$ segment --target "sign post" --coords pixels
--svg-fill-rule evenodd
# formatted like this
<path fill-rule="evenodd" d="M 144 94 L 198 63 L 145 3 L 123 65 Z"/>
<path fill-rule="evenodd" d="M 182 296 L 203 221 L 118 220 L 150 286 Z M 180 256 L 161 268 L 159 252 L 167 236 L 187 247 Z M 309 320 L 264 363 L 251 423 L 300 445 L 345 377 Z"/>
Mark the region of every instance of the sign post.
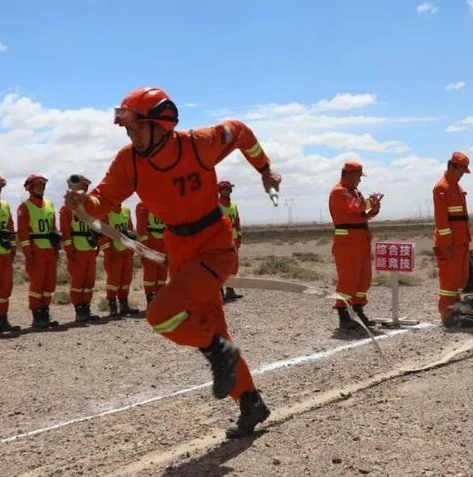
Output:
<path fill-rule="evenodd" d="M 375 242 L 375 267 L 376 271 L 386 271 L 390 272 L 391 297 L 391 307 L 392 315 L 391 320 L 381 319 L 375 319 L 375 321 L 387 326 L 399 327 L 403 325 L 417 325 L 419 321 L 399 319 L 399 272 L 412 272 L 414 268 L 414 244 L 409 242 Z"/>

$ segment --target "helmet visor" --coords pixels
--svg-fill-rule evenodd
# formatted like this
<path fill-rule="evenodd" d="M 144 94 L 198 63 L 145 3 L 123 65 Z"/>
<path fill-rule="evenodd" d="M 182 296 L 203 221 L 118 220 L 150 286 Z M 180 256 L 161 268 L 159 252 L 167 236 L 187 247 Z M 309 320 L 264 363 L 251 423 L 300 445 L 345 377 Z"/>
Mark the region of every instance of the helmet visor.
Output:
<path fill-rule="evenodd" d="M 145 119 L 145 117 L 136 111 L 129 108 L 117 107 L 115 110 L 114 124 L 119 124 L 117 125 L 122 126 L 126 127 L 135 123 L 139 120 Z"/>

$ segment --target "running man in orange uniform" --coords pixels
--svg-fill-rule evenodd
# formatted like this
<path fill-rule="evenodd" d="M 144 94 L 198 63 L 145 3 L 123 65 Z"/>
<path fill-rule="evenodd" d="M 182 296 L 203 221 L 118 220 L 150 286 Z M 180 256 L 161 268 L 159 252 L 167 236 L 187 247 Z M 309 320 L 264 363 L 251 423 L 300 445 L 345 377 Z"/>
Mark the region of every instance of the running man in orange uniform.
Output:
<path fill-rule="evenodd" d="M 75 309 L 75 321 L 78 323 L 85 323 L 91 321 L 97 321 L 100 317 L 92 314 L 90 309 L 96 277 L 96 259 L 98 247 L 97 242 L 97 235 L 90 229 L 88 225 L 79 220 L 68 207 L 64 206 L 60 210 L 60 228 L 62 236 L 62 243 L 66 254 L 67 262 L 67 267 L 70 277 L 70 299 Z M 77 187 L 77 190 L 87 191 L 90 184 L 90 180 L 83 176 L 72 176 L 66 181 L 70 188 Z M 71 177 L 78 179 L 78 184 L 71 183 Z"/>
<path fill-rule="evenodd" d="M 447 169 L 442 177 L 433 188 L 433 196 L 435 223 L 434 237 L 434 250 L 439 272 L 439 289 L 438 308 L 444 327 L 452 327 L 460 325 L 456 316 L 450 307 L 461 299 L 461 293 L 468 280 L 469 272 L 469 245 L 471 238 L 468 219 L 469 219 L 466 200 L 466 193 L 460 185 L 459 181 L 465 173 L 470 173 L 469 164 L 469 158 L 463 153 L 456 151 L 448 162 Z M 461 326 L 473 326 L 473 320 L 463 320 Z"/>
<path fill-rule="evenodd" d="M 141 242 L 148 247 L 161 253 L 166 253 L 163 237 L 165 228 L 165 224 L 158 218 L 148 211 L 143 202 L 139 202 L 136 207 L 136 228 L 139 240 Z M 150 260 L 142 256 L 143 278 L 143 285 L 146 297 L 147 304 L 151 303 L 159 291 L 165 286 L 167 278 L 167 267 Z"/>
<path fill-rule="evenodd" d="M 138 309 L 129 307 L 128 299 L 130 286 L 133 278 L 133 259 L 134 253 L 118 241 L 114 241 L 103 235 L 99 241 L 101 250 L 104 256 L 104 267 L 107 279 L 106 284 L 106 296 L 109 306 L 110 316 L 116 318 L 120 317 L 133 316 L 139 313 Z M 105 222 L 127 235 L 129 238 L 136 239 L 137 236 L 133 229 L 133 225 L 129 208 L 119 204 L 107 214 Z M 119 309 L 117 305 L 117 296 L 118 297 Z"/>
<path fill-rule="evenodd" d="M 242 235 L 241 225 L 239 213 L 237 205 L 234 201 L 231 200 L 231 195 L 234 185 L 229 180 L 221 180 L 218 184 L 220 206 L 223 212 L 230 220 L 232 224 L 232 234 L 237 253 L 238 254 L 241 245 Z M 242 298 L 243 295 L 235 293 L 234 288 L 227 286 L 224 294 L 222 289 L 222 296 L 224 301 L 227 302 Z M 239 263 L 238 257 L 237 256 L 236 266 L 232 274 L 235 275 L 238 273 Z"/>
<path fill-rule="evenodd" d="M 230 340 L 219 290 L 234 269 L 237 257 L 233 241 L 231 223 L 219 207 L 215 166 L 233 151 L 239 149 L 254 168 L 260 173 L 266 192 L 272 187 L 279 188 L 281 177 L 271 169 L 270 161 L 252 132 L 245 124 L 237 120 L 229 120 L 215 126 L 184 132 L 174 130 L 178 120 L 177 107 L 164 92 L 157 88 L 142 88 L 129 93 L 115 112 L 115 123 L 125 127 L 132 142 L 120 150 L 100 184 L 87 196 L 70 190 L 65 197 L 67 205 L 73 208 L 82 202 L 91 215 L 98 218 L 136 192 L 148 210 L 167 224 L 164 236 L 169 264 L 170 282 L 147 307 L 147 320 L 155 331 L 178 344 L 199 348 L 210 363 L 213 375 L 213 394 L 218 400 L 230 396 L 238 401 L 241 413 L 236 423 L 227 429 L 227 436 L 232 439 L 252 434 L 256 425 L 266 419 L 270 412 L 256 389 L 248 367 L 239 350 Z"/>
<path fill-rule="evenodd" d="M 11 212 L 9 204 L 5 200 L 0 200 L 0 333 L 6 332 L 15 333 L 20 331 L 20 326 L 12 326 L 8 319 L 9 301 L 13 287 L 13 263 L 16 253 L 17 246 L 15 236 Z M 3 189 L 7 183 L 6 179 L 0 175 L 0 196 Z"/>
<path fill-rule="evenodd" d="M 43 198 L 46 185 L 48 179 L 39 174 L 30 174 L 24 184 L 25 190 L 29 192 L 29 198 L 18 207 L 17 212 L 18 237 L 25 257 L 25 269 L 30 281 L 29 294 L 29 307 L 33 315 L 32 327 L 42 329 L 57 326 L 58 321 L 51 321 L 49 308 L 56 285 L 57 277 L 57 259 L 60 246 L 60 235 L 57 231 L 54 207 L 52 201 Z"/>
<path fill-rule="evenodd" d="M 371 253 L 371 234 L 368 228 L 368 221 L 379 213 L 382 194 L 373 194 L 366 200 L 357 188 L 363 175 L 362 165 L 356 162 L 348 162 L 343 165 L 340 181 L 332 188 L 329 197 L 329 209 L 335 229 L 332 250 L 335 261 L 337 273 L 337 281 L 336 292 L 344 298 L 353 308 L 365 325 L 372 327 L 375 323 L 364 314 L 364 307 L 367 303 L 367 293 L 371 285 L 372 276 Z M 355 328 L 357 324 L 350 319 L 347 308 L 343 300 L 336 300 L 334 306 L 337 310 L 339 317 L 339 328 L 344 330 Z"/>

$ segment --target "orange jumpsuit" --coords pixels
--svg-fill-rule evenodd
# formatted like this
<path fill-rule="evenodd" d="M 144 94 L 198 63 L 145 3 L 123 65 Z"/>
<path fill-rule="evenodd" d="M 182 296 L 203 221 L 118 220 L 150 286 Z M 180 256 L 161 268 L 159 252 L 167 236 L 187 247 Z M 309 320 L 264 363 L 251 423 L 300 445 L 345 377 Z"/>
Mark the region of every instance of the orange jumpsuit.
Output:
<path fill-rule="evenodd" d="M 60 228 L 62 235 L 62 242 L 67 258 L 67 267 L 70 277 L 70 297 L 72 305 L 86 304 L 91 302 L 96 278 L 96 263 L 97 247 L 93 247 L 84 240 L 84 246 L 81 246 L 81 242 L 90 231 L 90 227 L 77 219 L 68 207 L 64 206 L 60 210 Z M 76 227 L 81 231 L 75 231 Z"/>
<path fill-rule="evenodd" d="M 48 308 L 51 302 L 53 294 L 55 290 L 57 279 L 57 257 L 58 253 L 50 243 L 43 246 L 38 245 L 44 240 L 31 237 L 32 231 L 30 223 L 30 214 L 26 202 L 30 202 L 35 206 L 39 208 L 44 208 L 44 200 L 31 197 L 17 208 L 18 239 L 21 245 L 23 253 L 25 257 L 25 269 L 30 281 L 29 292 L 29 309 L 34 310 L 42 308 Z M 52 220 L 43 224 L 41 230 L 46 235 L 52 231 L 57 231 L 55 215 L 53 215 Z"/>
<path fill-rule="evenodd" d="M 142 202 L 139 202 L 136 207 L 136 228 L 139 239 L 143 244 L 157 251 L 166 254 L 166 249 L 164 243 L 163 236 L 165 228 L 165 224 L 161 220 L 157 218 L 148 211 Z M 143 285 L 146 296 L 149 297 L 156 295 L 159 290 L 163 288 L 166 282 L 168 272 L 167 267 L 142 257 L 143 275 Z"/>
<path fill-rule="evenodd" d="M 232 227 L 228 218 L 224 217 L 219 206 L 215 166 L 235 149 L 240 149 L 247 160 L 260 172 L 270 167 L 270 162 L 250 129 L 240 121 L 230 120 L 216 126 L 187 132 L 172 132 L 160 150 L 152 158 L 140 157 L 134 152 L 131 144 L 120 150 L 100 184 L 87 196 L 86 210 L 95 217 L 103 216 L 111 208 L 136 192 L 148 210 L 166 223 L 164 239 L 168 256 L 170 282 L 151 303 L 147 310 L 147 319 L 157 332 L 179 344 L 202 348 L 208 347 L 217 333 L 229 340 L 220 292 L 220 288 L 235 268 L 236 255 L 232 237 Z M 237 365 L 237 382 L 229 396 L 237 399 L 245 392 L 256 390 L 246 362 L 240 355 Z"/>
<path fill-rule="evenodd" d="M 9 308 L 9 299 L 11 295 L 13 287 L 13 262 L 16 252 L 16 240 L 7 238 L 0 238 L 0 317 L 7 315 Z M 6 220 L 0 220 L 0 230 L 7 230 L 13 233 L 13 222 L 9 206 L 7 202 L 0 200 L 0 218 L 5 219 Z"/>
<path fill-rule="evenodd" d="M 435 185 L 433 191 L 434 213 L 435 218 L 434 243 L 434 250 L 439 272 L 439 290 L 438 309 L 442 318 L 447 318 L 451 311 L 448 306 L 460 300 L 462 291 L 468 281 L 469 271 L 469 244 L 471 240 L 468 219 L 468 214 L 466 202 L 466 193 L 459 184 L 457 178 L 446 171 L 443 176 Z M 449 257 L 447 247 L 451 248 L 452 252 Z"/>
<path fill-rule="evenodd" d="M 106 236 L 102 236 L 100 240 L 100 249 L 104 255 L 104 268 L 107 277 L 106 284 L 106 299 L 113 300 L 117 298 L 120 300 L 126 299 L 129 294 L 129 290 L 133 277 L 133 253 L 130 249 L 122 247 Z M 127 208 L 128 217 L 127 224 L 122 223 L 122 229 L 126 228 L 130 231 L 133 231 L 133 225 L 129 211 Z M 118 214 L 123 214 L 124 207 L 117 207 L 113 210 Z M 110 214 L 104 220 L 105 223 L 110 223 Z M 117 250 L 117 246 L 121 248 L 121 250 Z"/>
<path fill-rule="evenodd" d="M 236 215 L 227 214 L 232 224 L 232 234 L 237 253 L 238 254 L 239 249 L 241 245 L 242 232 L 240 218 L 236 204 L 228 197 L 219 196 L 219 202 L 223 207 L 228 208 L 232 202 L 235 206 Z M 235 275 L 238 273 L 239 265 L 239 260 L 237 256 L 236 266 L 231 275 Z"/>
<path fill-rule="evenodd" d="M 335 261 L 337 273 L 337 281 L 336 292 L 342 296 L 352 305 L 367 305 L 367 293 L 371 285 L 372 276 L 371 261 L 371 233 L 368 229 L 368 220 L 378 214 L 369 209 L 370 205 L 359 191 L 349 187 L 342 178 L 332 189 L 329 196 L 329 209 L 335 229 L 332 250 Z M 346 306 L 342 300 L 337 300 L 333 308 L 342 308 Z"/>

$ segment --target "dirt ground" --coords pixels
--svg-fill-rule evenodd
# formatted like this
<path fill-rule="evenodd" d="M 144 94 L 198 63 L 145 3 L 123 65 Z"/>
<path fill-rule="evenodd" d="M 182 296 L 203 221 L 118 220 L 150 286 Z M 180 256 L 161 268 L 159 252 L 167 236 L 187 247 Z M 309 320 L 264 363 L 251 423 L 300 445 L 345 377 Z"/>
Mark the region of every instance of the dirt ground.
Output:
<path fill-rule="evenodd" d="M 224 438 L 224 428 L 238 417 L 238 408 L 232 400 L 215 401 L 210 392 L 210 373 L 201 354 L 191 348 L 178 347 L 152 332 L 144 319 L 100 322 L 81 327 L 73 326 L 72 306 L 53 304 L 53 314 L 61 325 L 52 332 L 32 332 L 27 307 L 27 283 L 15 285 L 10 314 L 11 322 L 25 327 L 21 335 L 0 338 L 1 373 L 0 412 L 0 477 L 44 477 L 259 476 L 385 476 L 402 477 L 473 476 L 473 404 L 472 358 L 473 336 L 465 331 L 447 332 L 440 327 L 436 307 L 437 282 L 429 237 L 415 236 L 408 240 L 416 243 L 416 270 L 402 278 L 404 285 L 400 289 L 400 314 L 420 324 L 396 329 L 379 327 L 376 333 L 383 355 L 378 353 L 364 331 L 339 333 L 331 301 L 319 296 L 243 289 L 244 297 L 225 306 L 234 341 L 239 345 L 273 414 L 252 437 L 230 442 Z M 331 291 L 335 274 L 328 240 L 254 243 L 242 247 L 241 276 L 267 274 Z M 373 318 L 391 318 L 391 292 L 385 274 L 375 274 L 367 312 Z M 140 270 L 137 270 L 131 300 L 135 305 L 144 306 L 144 295 L 140 288 Z M 103 294 L 99 281 L 95 307 Z M 67 283 L 57 289 L 67 292 Z"/>

